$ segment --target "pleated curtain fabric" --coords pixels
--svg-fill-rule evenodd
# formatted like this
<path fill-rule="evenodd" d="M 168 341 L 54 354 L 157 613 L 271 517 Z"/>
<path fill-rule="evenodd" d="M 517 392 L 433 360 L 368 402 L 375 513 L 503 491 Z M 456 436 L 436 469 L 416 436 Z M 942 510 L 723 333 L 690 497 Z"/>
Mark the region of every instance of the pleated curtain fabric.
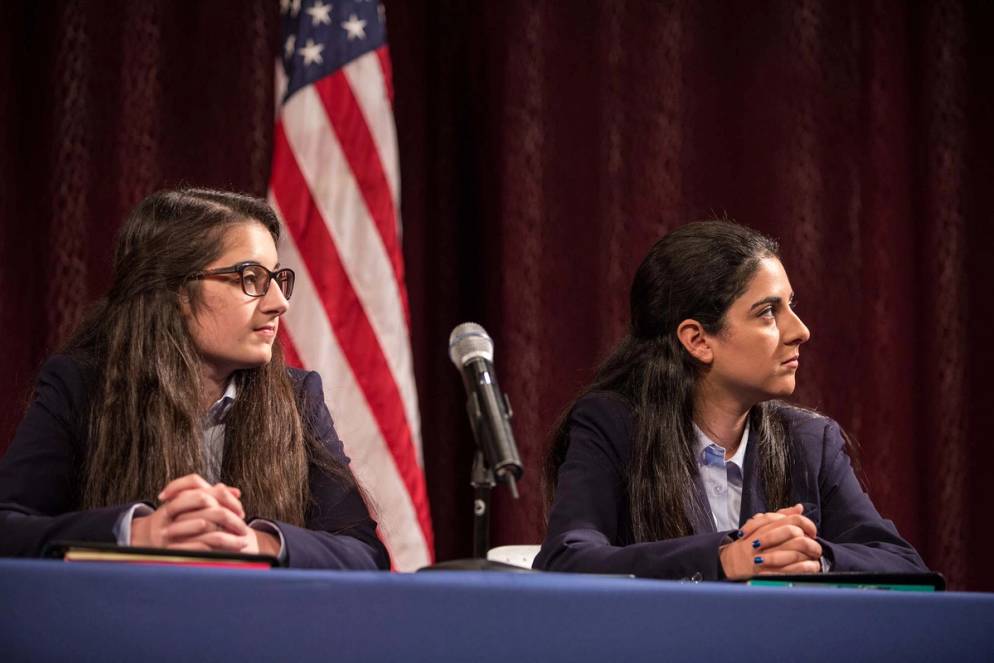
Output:
<path fill-rule="evenodd" d="M 521 501 L 495 496 L 492 544 L 536 543 L 544 533 L 544 502 L 538 477 L 551 424 L 626 328 L 628 286 L 636 266 L 655 238 L 687 221 L 722 213 L 778 237 L 803 318 L 810 328 L 794 399 L 836 418 L 859 442 L 863 478 L 875 503 L 956 587 L 994 590 L 994 574 L 985 556 L 994 539 L 985 517 L 994 507 L 985 455 L 994 366 L 990 264 L 994 264 L 994 202 L 988 192 L 994 177 L 993 5 L 982 0 L 733 2 L 621 0 L 599 3 L 437 1 L 432 3 L 385 2 L 402 195 L 404 277 L 424 462 L 437 560 L 471 554 L 472 492 L 467 484 L 473 449 L 459 378 L 445 355 L 445 341 L 455 324 L 475 319 L 494 336 L 498 376 L 515 409 L 515 431 L 525 468 Z M 0 448 L 10 439 L 41 361 L 107 284 L 113 235 L 127 210 L 154 188 L 190 183 L 266 194 L 274 155 L 275 60 L 286 52 L 280 3 L 268 0 L 176 4 L 164 1 L 40 2 L 0 2 L 0 319 L 9 351 L 0 354 Z M 382 249 L 383 281 L 398 284 L 397 253 Z M 345 414 L 336 386 L 327 393 L 340 424 Z M 386 86 L 386 61 L 377 55 L 375 63 Z M 365 338 L 380 325 L 369 312 Z M 300 13 L 327 3 L 303 0 Z"/>

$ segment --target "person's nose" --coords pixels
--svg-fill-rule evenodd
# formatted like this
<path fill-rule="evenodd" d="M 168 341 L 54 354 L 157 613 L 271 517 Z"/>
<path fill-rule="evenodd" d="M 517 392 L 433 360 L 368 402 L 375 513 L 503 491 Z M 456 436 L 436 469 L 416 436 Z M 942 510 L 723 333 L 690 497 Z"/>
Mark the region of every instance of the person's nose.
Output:
<path fill-rule="evenodd" d="M 272 280 L 266 293 L 261 299 L 261 304 L 262 310 L 266 313 L 279 316 L 284 314 L 289 309 L 289 302 L 276 280 Z"/>
<path fill-rule="evenodd" d="M 810 331 L 794 310 L 788 307 L 789 323 L 786 330 L 785 341 L 786 345 L 800 345 L 807 342 L 810 338 Z"/>

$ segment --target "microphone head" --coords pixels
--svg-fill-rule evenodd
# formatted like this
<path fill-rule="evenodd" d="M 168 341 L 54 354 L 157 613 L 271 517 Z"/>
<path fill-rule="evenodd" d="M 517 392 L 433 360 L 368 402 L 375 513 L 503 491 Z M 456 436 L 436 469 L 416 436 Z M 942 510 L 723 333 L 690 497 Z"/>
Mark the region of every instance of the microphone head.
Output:
<path fill-rule="evenodd" d="M 493 360 L 494 343 L 482 326 L 472 322 L 467 322 L 459 325 L 450 333 L 449 344 L 449 357 L 459 370 L 472 359 L 480 357 L 492 363 Z"/>

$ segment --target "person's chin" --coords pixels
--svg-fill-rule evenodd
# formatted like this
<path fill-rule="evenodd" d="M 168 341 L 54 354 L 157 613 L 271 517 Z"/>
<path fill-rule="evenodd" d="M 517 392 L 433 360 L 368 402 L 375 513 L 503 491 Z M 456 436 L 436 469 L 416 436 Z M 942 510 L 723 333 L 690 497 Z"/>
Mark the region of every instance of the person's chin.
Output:
<path fill-rule="evenodd" d="M 764 391 L 764 398 L 761 400 L 771 400 L 789 397 L 794 393 L 796 385 L 795 381 L 792 376 L 788 377 L 781 377 L 771 384 L 768 384 Z"/>
<path fill-rule="evenodd" d="M 785 379 L 779 387 L 778 392 L 776 397 L 782 398 L 791 396 L 794 392 L 796 387 L 796 382 L 792 375 L 789 379 Z"/>
<path fill-rule="evenodd" d="M 272 350 L 270 345 L 265 345 L 267 346 L 255 348 L 253 352 L 247 354 L 244 358 L 244 368 L 254 368 L 266 365 L 272 360 Z"/>

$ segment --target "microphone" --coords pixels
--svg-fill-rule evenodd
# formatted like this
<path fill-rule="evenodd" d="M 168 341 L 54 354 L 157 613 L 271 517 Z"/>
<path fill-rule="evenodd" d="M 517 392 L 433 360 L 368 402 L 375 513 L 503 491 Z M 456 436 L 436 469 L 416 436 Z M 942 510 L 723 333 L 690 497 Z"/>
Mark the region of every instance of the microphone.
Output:
<path fill-rule="evenodd" d="M 479 324 L 467 322 L 457 326 L 452 332 L 449 339 L 449 356 L 461 373 L 467 394 L 467 411 L 476 442 L 483 454 L 487 467 L 492 470 L 496 479 L 507 484 L 514 498 L 519 498 L 515 482 L 524 474 L 510 425 L 512 412 L 508 398 L 499 388 L 493 364 L 494 343 L 487 333 Z"/>

